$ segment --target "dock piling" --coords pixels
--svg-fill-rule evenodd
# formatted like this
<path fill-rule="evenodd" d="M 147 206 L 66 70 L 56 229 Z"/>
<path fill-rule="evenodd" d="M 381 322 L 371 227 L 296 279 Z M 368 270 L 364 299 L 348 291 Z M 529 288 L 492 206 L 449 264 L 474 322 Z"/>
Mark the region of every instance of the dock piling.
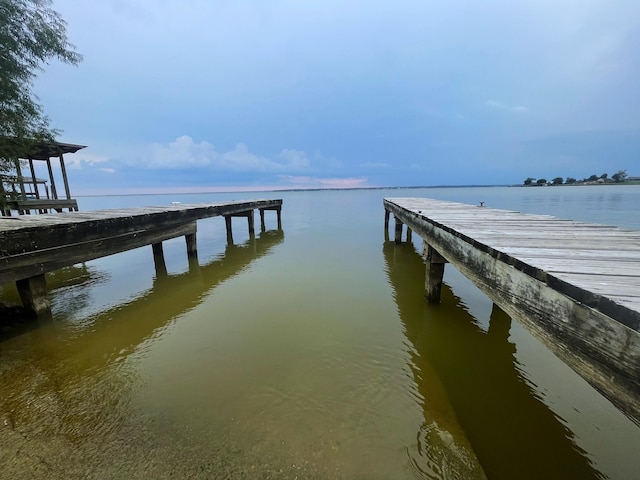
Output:
<path fill-rule="evenodd" d="M 395 228 L 395 243 L 401 243 L 402 239 L 403 224 L 401 220 L 396 216 L 394 214 Z"/>
<path fill-rule="evenodd" d="M 159 277 L 167 276 L 167 270 L 164 255 L 162 242 L 152 243 L 153 256 L 156 273 L 156 276 Z"/>
<path fill-rule="evenodd" d="M 282 231 L 281 208 L 281 204 L 273 206 L 259 208 L 260 215 L 261 221 L 261 230 L 262 232 L 266 231 L 264 216 L 264 212 L 267 210 L 271 210 L 276 211 L 277 219 L 277 229 Z"/>
<path fill-rule="evenodd" d="M 259 209 L 260 220 L 261 224 L 261 233 L 264 233 L 266 230 L 265 222 L 264 209 Z"/>
<path fill-rule="evenodd" d="M 31 277 L 17 280 L 16 283 L 17 289 L 22 301 L 24 308 L 35 313 L 36 315 L 41 316 L 50 312 L 50 303 L 46 295 L 46 281 L 44 273 Z"/>
<path fill-rule="evenodd" d="M 423 250 L 425 253 L 425 264 L 426 268 L 425 277 L 425 298 L 428 303 L 440 303 L 443 277 L 446 260 L 432 247 L 427 242 L 423 242 Z"/>
<path fill-rule="evenodd" d="M 226 230 L 227 242 L 229 245 L 233 245 L 232 223 L 232 216 L 230 215 L 226 215 L 224 216 L 225 220 Z"/>
<path fill-rule="evenodd" d="M 249 235 L 251 239 L 255 236 L 254 215 L 254 211 L 253 209 L 247 212 L 248 225 Z"/>

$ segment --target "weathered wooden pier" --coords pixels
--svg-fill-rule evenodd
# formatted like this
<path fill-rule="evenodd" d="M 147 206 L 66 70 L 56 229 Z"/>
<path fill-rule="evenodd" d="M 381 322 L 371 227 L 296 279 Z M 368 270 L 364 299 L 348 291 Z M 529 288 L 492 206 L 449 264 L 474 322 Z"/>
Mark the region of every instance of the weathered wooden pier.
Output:
<path fill-rule="evenodd" d="M 190 265 L 197 265 L 197 244 L 196 240 L 197 220 L 217 216 L 224 216 L 226 225 L 228 242 L 233 243 L 232 228 L 232 217 L 244 217 L 248 219 L 249 235 L 254 236 L 254 210 L 260 211 L 261 229 L 265 230 L 264 210 L 273 210 L 277 213 L 278 230 L 282 228 L 281 217 L 282 199 L 268 200 L 239 201 L 220 203 L 136 208 L 21 216 L 0 218 L 0 283 L 15 281 L 24 307 L 42 316 L 50 313 L 50 306 L 47 298 L 45 274 L 60 268 L 148 245 L 152 246 L 157 275 L 167 275 L 161 242 L 184 235 Z"/>
<path fill-rule="evenodd" d="M 499 307 L 524 326 L 560 358 L 634 421 L 640 425 L 640 231 L 559 219 L 545 215 L 536 215 L 422 198 L 390 198 L 384 200 L 386 230 L 392 212 L 395 222 L 395 242 L 402 242 L 403 225 L 407 225 L 407 238 L 414 232 L 423 239 L 423 252 L 426 265 L 425 296 L 428 302 L 439 303 L 445 263 L 450 263 L 468 278 Z"/>

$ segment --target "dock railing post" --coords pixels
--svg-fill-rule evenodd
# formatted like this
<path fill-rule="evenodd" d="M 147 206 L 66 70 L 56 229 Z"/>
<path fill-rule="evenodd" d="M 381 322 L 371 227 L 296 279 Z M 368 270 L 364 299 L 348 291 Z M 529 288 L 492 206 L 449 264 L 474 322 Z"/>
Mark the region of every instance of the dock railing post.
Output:
<path fill-rule="evenodd" d="M 412 241 L 412 229 L 407 226 L 406 238 L 406 242 L 409 243 L 413 242 Z"/>
<path fill-rule="evenodd" d="M 46 281 L 44 273 L 29 278 L 21 279 L 16 281 L 16 286 L 22 301 L 24 308 L 35 313 L 37 316 L 51 315 L 50 303 L 46 295 Z"/>
<path fill-rule="evenodd" d="M 425 254 L 425 298 L 428 303 L 440 303 L 443 277 L 446 260 L 432 247 L 425 242 L 423 244 L 423 250 Z"/>
<path fill-rule="evenodd" d="M 276 210 L 277 216 L 277 228 L 278 230 L 282 230 L 281 210 L 281 206 L 278 206 Z"/>

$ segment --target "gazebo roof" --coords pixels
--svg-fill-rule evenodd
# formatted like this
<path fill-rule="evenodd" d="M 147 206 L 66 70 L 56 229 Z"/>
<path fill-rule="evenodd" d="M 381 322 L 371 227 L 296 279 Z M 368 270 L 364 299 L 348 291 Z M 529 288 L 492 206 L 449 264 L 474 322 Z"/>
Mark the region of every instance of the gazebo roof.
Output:
<path fill-rule="evenodd" d="M 54 142 L 52 143 L 38 143 L 34 144 L 23 154 L 23 158 L 31 158 L 37 160 L 46 160 L 52 157 L 59 157 L 61 154 L 74 153 L 81 149 L 86 148 L 86 146 L 59 142 Z"/>
<path fill-rule="evenodd" d="M 58 142 L 35 142 L 23 141 L 20 143 L 15 139 L 11 137 L 6 137 L 0 136 L 0 148 L 6 146 L 13 155 L 17 155 L 19 158 L 39 160 L 46 160 L 53 157 L 58 157 L 63 154 L 74 153 L 87 146 L 74 144 Z"/>

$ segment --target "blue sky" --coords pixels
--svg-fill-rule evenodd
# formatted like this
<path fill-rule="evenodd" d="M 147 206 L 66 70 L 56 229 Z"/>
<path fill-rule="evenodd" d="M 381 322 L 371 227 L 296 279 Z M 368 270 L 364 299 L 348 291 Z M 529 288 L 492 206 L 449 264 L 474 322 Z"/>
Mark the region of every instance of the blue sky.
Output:
<path fill-rule="evenodd" d="M 54 125 L 64 131 L 59 140 L 90 146 L 67 160 L 74 194 L 352 186 L 393 186 L 521 183 L 525 177 L 583 177 L 626 169 L 630 175 L 640 175 L 640 3 L 636 0 L 485 0 L 412 1 L 190 0 L 54 0 L 53 6 L 67 20 L 69 39 L 85 57 L 78 68 L 52 63 L 39 78 L 35 88 Z"/>

